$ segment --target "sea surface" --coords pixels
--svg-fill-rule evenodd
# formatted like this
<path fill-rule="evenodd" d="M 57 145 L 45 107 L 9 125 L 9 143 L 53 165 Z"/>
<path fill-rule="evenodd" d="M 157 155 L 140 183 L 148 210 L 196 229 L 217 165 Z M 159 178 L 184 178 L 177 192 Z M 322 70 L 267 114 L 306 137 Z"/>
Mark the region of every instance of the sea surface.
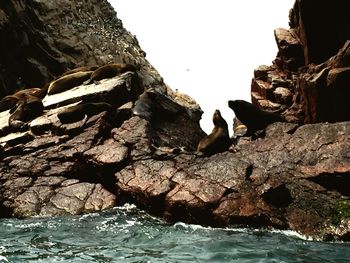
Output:
<path fill-rule="evenodd" d="M 0 219 L 0 262 L 127 262 L 232 262 L 312 262 L 350 262 L 350 243 L 333 243 L 319 242 L 306 239 L 296 233 L 288 231 L 268 231 L 249 229 L 216 229 L 181 223 L 173 224 L 168 224 L 163 221 L 150 216 L 130 204 L 104 212 L 80 216 L 48 218 L 33 218 L 21 220 L 15 219 Z"/>

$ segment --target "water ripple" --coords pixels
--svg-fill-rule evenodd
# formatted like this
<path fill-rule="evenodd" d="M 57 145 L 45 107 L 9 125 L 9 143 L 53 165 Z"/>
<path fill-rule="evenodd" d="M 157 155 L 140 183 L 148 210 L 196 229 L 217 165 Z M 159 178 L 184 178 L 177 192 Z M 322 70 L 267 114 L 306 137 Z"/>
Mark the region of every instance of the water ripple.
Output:
<path fill-rule="evenodd" d="M 153 262 L 244 262 L 338 262 L 349 262 L 350 254 L 349 244 L 343 243 L 326 243 L 309 240 L 295 232 L 287 231 L 269 231 L 250 229 L 234 229 L 226 228 L 218 229 L 182 223 L 170 225 L 139 210 L 133 204 L 100 213 L 78 216 L 50 218 L 32 218 L 23 220 L 9 219 L 0 219 L 0 262 L 124 262 Z"/>

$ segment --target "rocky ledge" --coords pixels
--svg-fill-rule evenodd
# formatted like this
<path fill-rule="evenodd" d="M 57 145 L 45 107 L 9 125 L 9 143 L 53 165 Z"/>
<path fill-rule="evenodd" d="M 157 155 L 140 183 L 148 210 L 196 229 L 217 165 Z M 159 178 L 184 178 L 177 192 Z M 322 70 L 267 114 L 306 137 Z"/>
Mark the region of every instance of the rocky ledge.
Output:
<path fill-rule="evenodd" d="M 260 107 L 271 109 L 272 98 L 280 101 L 272 109 L 279 109 L 290 123 L 275 123 L 269 126 L 262 137 L 254 140 L 248 137 L 238 138 L 228 151 L 207 157 L 198 155 L 196 151 L 197 144 L 206 135 L 199 126 L 200 108 L 190 98 L 166 88 L 160 76 L 148 63 L 133 37 L 126 32 L 106 1 L 88 0 L 83 6 L 81 1 L 65 1 L 65 8 L 57 8 L 55 1 L 30 0 L 25 5 L 22 0 L 12 0 L 0 4 L 0 34 L 15 32 L 14 28 L 20 28 L 21 33 L 5 39 L 15 40 L 28 39 L 33 41 L 15 41 L 27 45 L 26 52 L 19 53 L 17 62 L 26 67 L 12 67 L 8 56 L 1 57 L 0 66 L 5 69 L 0 75 L 0 84 L 11 88 L 0 91 L 6 96 L 20 81 L 29 86 L 39 86 L 70 68 L 84 64 L 103 64 L 113 62 L 127 62 L 137 66 L 137 72 L 128 72 L 114 78 L 102 80 L 99 84 L 82 85 L 61 93 L 47 96 L 43 99 L 44 113 L 30 122 L 27 130 L 13 132 L 8 126 L 9 111 L 2 112 L 0 118 L 0 217 L 56 216 L 94 212 L 131 202 L 152 214 L 173 222 L 179 221 L 214 226 L 240 226 L 288 229 L 324 240 L 350 240 L 350 192 L 348 186 L 350 182 L 350 122 L 345 118 L 343 122 L 319 123 L 307 109 L 324 109 L 318 100 L 306 100 L 299 94 L 323 94 L 320 89 L 310 93 L 307 85 L 296 85 L 305 82 L 299 73 L 317 74 L 325 67 L 310 66 L 317 53 L 305 60 L 297 56 L 310 53 L 313 48 L 309 39 L 306 53 L 303 42 L 294 31 L 275 31 L 280 50 L 276 64 L 270 67 L 264 66 L 256 70 L 252 90 L 253 102 Z M 113 107 L 113 111 L 104 111 L 75 122 L 63 124 L 58 117 L 60 113 L 80 101 L 107 102 Z M 292 22 L 305 17 L 303 0 L 298 0 L 291 14 Z M 331 61 L 343 62 L 331 64 L 336 68 L 348 64 L 346 46 Z M 143 92 L 151 94 L 140 112 L 132 111 L 140 100 L 144 102 Z M 90 19 L 88 14 L 108 17 L 89 27 Z M 321 83 L 332 83 L 332 68 L 320 79 Z M 50 23 L 64 24 L 61 35 L 50 29 Z M 58 19 L 75 17 L 77 23 L 58 23 L 54 17 Z M 101 30 L 100 43 L 92 41 L 95 30 Z M 9 54 L 21 47 L 5 42 Z M 90 40 L 83 38 L 82 29 L 86 30 Z M 37 17 L 36 23 L 27 23 L 29 18 Z M 333 91 L 341 97 L 344 88 Z M 66 39 L 63 44 L 59 41 L 62 36 Z M 305 118 L 314 123 L 305 124 Z M 292 24 L 296 27 L 306 23 Z M 336 55 L 333 50 L 328 55 Z M 307 78 L 312 83 L 313 77 Z"/>
<path fill-rule="evenodd" d="M 325 239 L 349 239 L 350 192 L 347 186 L 350 182 L 350 122 L 313 124 L 301 126 L 288 123 L 274 123 L 267 128 L 265 137 L 255 140 L 242 138 L 226 152 L 208 157 L 197 156 L 195 149 L 200 139 L 205 136 L 198 124 L 198 119 L 191 111 L 158 92 L 152 103 L 157 110 L 152 113 L 152 118 L 147 119 L 131 115 L 133 96 L 116 110 L 116 115 L 104 112 L 71 124 L 61 124 L 56 114 L 68 106 L 50 109 L 55 98 L 55 105 L 70 103 L 73 95 L 86 96 L 88 87 L 93 88 L 100 100 L 107 98 L 111 99 L 122 90 L 136 90 L 134 85 L 126 89 L 132 73 L 127 73 L 117 78 L 106 80 L 99 85 L 82 86 L 60 95 L 60 103 L 55 96 L 44 99 L 46 109 L 44 115 L 30 122 L 30 130 L 16 135 L 12 133 L 2 138 L 0 173 L 1 186 L 0 195 L 2 217 L 14 216 L 18 217 L 78 214 L 98 211 L 128 202 L 132 202 L 142 209 L 173 222 L 179 221 L 216 226 L 234 225 L 260 227 L 270 227 L 295 230 L 306 235 L 315 236 Z M 105 96 L 98 96 L 102 89 Z M 78 96 L 72 101 L 84 99 Z"/>

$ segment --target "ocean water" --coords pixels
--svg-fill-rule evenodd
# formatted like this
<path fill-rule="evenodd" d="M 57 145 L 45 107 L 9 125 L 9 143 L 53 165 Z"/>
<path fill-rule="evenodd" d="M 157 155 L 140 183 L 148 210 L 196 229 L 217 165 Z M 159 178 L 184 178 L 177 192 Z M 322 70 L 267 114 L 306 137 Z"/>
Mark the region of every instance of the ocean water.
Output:
<path fill-rule="evenodd" d="M 100 213 L 79 216 L 48 218 L 33 218 L 21 220 L 15 219 L 0 219 L 0 262 L 152 262 L 261 262 L 350 262 L 350 243 L 328 243 L 308 240 L 293 232 L 266 231 L 249 229 L 215 229 L 181 223 L 170 225 L 161 220 L 152 217 L 130 205 Z"/>

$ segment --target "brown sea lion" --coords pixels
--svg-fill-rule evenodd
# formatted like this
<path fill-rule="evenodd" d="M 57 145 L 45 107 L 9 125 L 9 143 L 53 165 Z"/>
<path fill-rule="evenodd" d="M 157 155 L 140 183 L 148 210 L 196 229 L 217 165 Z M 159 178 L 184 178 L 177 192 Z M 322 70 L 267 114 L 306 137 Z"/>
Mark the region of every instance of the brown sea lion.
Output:
<path fill-rule="evenodd" d="M 6 96 L 0 100 L 0 112 L 3 111 L 13 108 L 22 97 L 23 94 L 31 95 L 37 97 L 38 97 L 39 94 L 41 90 L 40 88 L 28 88 L 30 89 L 26 89 L 20 90 L 11 95 Z"/>
<path fill-rule="evenodd" d="M 262 110 L 250 103 L 243 100 L 235 100 L 233 101 L 229 100 L 228 105 L 234 112 L 236 116 L 247 128 L 246 136 L 250 136 L 254 134 L 258 131 L 263 130 L 270 124 L 277 122 L 285 122 L 286 120 L 279 114 L 274 112 L 270 112 Z"/>
<path fill-rule="evenodd" d="M 97 82 L 103 79 L 110 78 L 117 76 L 129 71 L 135 72 L 137 70 L 135 66 L 128 64 L 117 63 L 115 64 L 108 64 L 100 67 L 94 71 L 89 80 L 83 83 L 86 84 L 90 84 L 94 82 Z"/>
<path fill-rule="evenodd" d="M 17 101 L 17 106 L 9 118 L 8 122 L 10 127 L 16 129 L 22 129 L 26 127 L 27 122 L 41 115 L 43 111 L 44 107 L 42 102 L 41 99 L 31 95 L 26 94 L 22 94 L 19 98 L 18 103 Z"/>
<path fill-rule="evenodd" d="M 213 123 L 215 126 L 210 134 L 202 139 L 199 143 L 197 147 L 197 151 L 202 153 L 207 156 L 226 151 L 228 150 L 231 144 L 231 141 L 229 137 L 228 127 L 227 123 L 223 118 L 219 110 L 215 110 L 214 114 L 213 115 Z"/>
<path fill-rule="evenodd" d="M 93 102 L 86 102 L 88 103 L 84 103 L 72 106 L 61 112 L 57 114 L 58 117 L 60 121 L 64 124 L 76 122 L 82 120 L 87 116 L 87 118 L 102 112 L 105 111 L 111 114 L 115 115 L 115 111 L 111 105 L 107 103 L 103 102 L 91 103 Z"/>
<path fill-rule="evenodd" d="M 84 72 L 77 72 L 69 74 L 59 78 L 58 79 L 53 81 L 49 84 L 47 94 L 51 95 L 54 94 L 65 91 L 80 85 L 84 83 L 84 81 L 88 80 L 93 72 L 94 71 L 86 71 Z"/>
<path fill-rule="evenodd" d="M 65 72 L 61 75 L 61 77 L 74 73 L 79 72 L 94 71 L 99 67 L 95 65 L 96 66 L 83 66 L 75 68 L 71 70 L 69 70 Z"/>

